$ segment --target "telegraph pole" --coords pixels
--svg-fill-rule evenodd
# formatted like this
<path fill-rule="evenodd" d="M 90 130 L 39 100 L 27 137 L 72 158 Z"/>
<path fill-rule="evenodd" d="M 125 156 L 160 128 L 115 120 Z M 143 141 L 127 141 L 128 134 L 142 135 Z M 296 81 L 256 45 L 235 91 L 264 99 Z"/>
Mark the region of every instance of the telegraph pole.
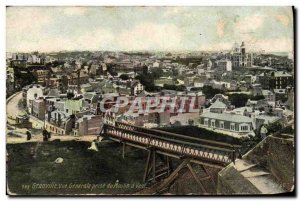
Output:
<path fill-rule="evenodd" d="M 43 98 L 44 104 L 44 124 L 43 128 L 44 130 L 47 128 L 45 128 L 46 114 L 47 110 L 46 109 L 46 98 L 45 97 Z"/>

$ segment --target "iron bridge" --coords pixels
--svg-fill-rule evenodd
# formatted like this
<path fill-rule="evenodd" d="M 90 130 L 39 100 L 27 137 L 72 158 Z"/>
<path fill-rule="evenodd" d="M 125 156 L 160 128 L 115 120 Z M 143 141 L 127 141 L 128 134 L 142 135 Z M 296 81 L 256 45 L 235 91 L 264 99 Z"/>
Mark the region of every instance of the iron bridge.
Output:
<path fill-rule="evenodd" d="M 148 155 L 144 178 L 144 182 L 155 181 L 161 176 L 172 176 L 172 173 L 178 173 L 179 170 L 173 170 L 169 157 L 179 159 L 183 162 L 177 169 L 187 165 L 193 174 L 190 163 L 200 164 L 205 171 L 205 166 L 221 169 L 241 156 L 240 151 L 240 145 L 234 145 L 218 141 L 203 139 L 195 137 L 158 130 L 154 129 L 150 129 L 121 122 L 115 122 L 115 125 L 105 124 L 103 126 L 100 136 L 123 144 L 123 158 L 125 153 L 125 146 L 129 146 L 148 151 Z M 159 170 L 158 171 L 156 154 L 166 163 L 166 166 Z M 210 179 L 212 178 L 206 170 Z M 148 176 L 152 173 L 152 177 Z"/>

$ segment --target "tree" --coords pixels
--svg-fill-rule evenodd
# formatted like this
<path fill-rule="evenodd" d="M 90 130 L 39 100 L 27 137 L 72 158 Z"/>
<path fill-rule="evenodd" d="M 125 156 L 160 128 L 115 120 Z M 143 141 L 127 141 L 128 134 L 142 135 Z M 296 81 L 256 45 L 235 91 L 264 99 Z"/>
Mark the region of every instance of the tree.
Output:
<path fill-rule="evenodd" d="M 150 91 L 155 91 L 154 79 L 152 75 L 153 74 L 143 75 L 145 74 L 141 74 L 139 75 L 135 78 L 139 80 L 141 84 L 145 86 L 145 90 Z"/>
<path fill-rule="evenodd" d="M 56 60 L 52 62 L 52 67 L 56 67 L 60 65 L 62 65 L 66 62 L 62 61 Z M 75 66 L 75 61 L 73 61 L 74 63 Z"/>
<path fill-rule="evenodd" d="M 110 72 L 110 75 L 113 76 L 117 76 L 119 74 L 116 72 Z"/>
<path fill-rule="evenodd" d="M 74 97 L 74 93 L 70 92 L 67 93 L 67 98 L 70 99 L 72 99 Z"/>
<path fill-rule="evenodd" d="M 121 74 L 120 77 L 120 79 L 124 80 L 128 80 L 129 78 L 130 77 L 126 74 Z"/>
<path fill-rule="evenodd" d="M 289 99 L 284 95 L 278 94 L 280 95 L 276 95 L 276 101 L 282 101 L 280 102 L 284 103 Z"/>
<path fill-rule="evenodd" d="M 153 68 L 151 73 L 154 79 L 156 79 L 160 78 L 163 74 L 163 70 L 160 68 Z"/>
<path fill-rule="evenodd" d="M 229 96 L 229 100 L 233 106 L 234 105 L 236 107 L 244 107 L 246 104 L 249 98 L 250 97 L 246 94 L 230 94 Z"/>
<path fill-rule="evenodd" d="M 201 87 L 194 87 L 189 90 L 191 91 L 201 91 Z"/>
<path fill-rule="evenodd" d="M 283 129 L 282 125 L 278 122 L 273 122 L 275 123 L 272 123 L 268 125 L 267 125 L 266 129 L 267 127 L 268 133 L 269 134 L 273 134 L 278 132 L 282 130 Z"/>
<path fill-rule="evenodd" d="M 66 75 L 63 75 L 60 80 L 60 84 L 58 88 L 63 92 L 67 92 L 66 91 L 68 88 L 68 79 Z"/>
<path fill-rule="evenodd" d="M 38 82 L 37 81 L 37 77 L 34 75 L 35 74 L 27 69 L 20 68 L 18 67 L 14 67 L 14 73 L 15 81 L 17 84 L 17 89 L 20 89 L 27 85 Z"/>
<path fill-rule="evenodd" d="M 249 97 L 249 99 L 254 100 L 262 100 L 266 98 L 262 95 L 256 95 L 258 96 L 253 96 Z"/>
<path fill-rule="evenodd" d="M 220 89 L 216 89 L 210 86 L 204 86 L 202 89 L 202 91 L 208 99 L 212 98 L 217 94 L 224 94 L 224 91 Z"/>
<path fill-rule="evenodd" d="M 86 67 L 88 65 L 86 61 L 84 61 L 81 65 L 82 70 L 83 69 L 85 65 Z"/>
<path fill-rule="evenodd" d="M 253 148 L 261 141 L 261 137 L 259 135 L 255 135 L 255 136 L 244 137 L 240 138 L 241 144 L 242 145 L 241 148 L 241 154 L 245 154 L 246 153 Z"/>
<path fill-rule="evenodd" d="M 115 69 L 116 64 L 107 64 L 107 70 L 109 74 L 113 76 L 117 75 L 117 72 L 116 74 L 114 67 Z"/>
<path fill-rule="evenodd" d="M 262 112 L 266 109 L 264 107 L 260 107 L 259 110 L 261 112 Z"/>
<path fill-rule="evenodd" d="M 164 84 L 163 88 L 169 90 L 184 91 L 186 90 L 186 87 L 183 85 L 177 85 L 179 86 L 175 85 L 172 85 Z"/>

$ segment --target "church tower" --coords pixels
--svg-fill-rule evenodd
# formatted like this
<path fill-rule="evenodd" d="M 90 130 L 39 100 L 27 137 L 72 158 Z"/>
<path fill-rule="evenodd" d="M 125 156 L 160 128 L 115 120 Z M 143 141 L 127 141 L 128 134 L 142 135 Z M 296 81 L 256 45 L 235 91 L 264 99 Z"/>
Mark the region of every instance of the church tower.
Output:
<path fill-rule="evenodd" d="M 239 56 L 241 56 L 240 63 L 241 61 L 240 66 L 245 67 L 247 63 L 246 53 L 246 49 L 245 44 L 243 41 L 240 47 L 241 53 L 240 51 L 241 55 Z"/>

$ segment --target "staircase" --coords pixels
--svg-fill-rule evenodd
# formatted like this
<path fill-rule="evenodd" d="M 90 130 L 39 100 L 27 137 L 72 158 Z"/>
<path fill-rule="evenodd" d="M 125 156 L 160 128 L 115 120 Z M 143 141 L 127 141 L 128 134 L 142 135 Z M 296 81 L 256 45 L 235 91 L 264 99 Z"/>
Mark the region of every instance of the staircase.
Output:
<path fill-rule="evenodd" d="M 273 175 L 257 165 L 245 160 L 238 159 L 237 161 L 236 159 L 235 167 L 238 172 L 246 179 L 252 183 L 262 194 L 270 194 L 281 193 L 285 192 L 285 191 L 275 179 Z"/>

